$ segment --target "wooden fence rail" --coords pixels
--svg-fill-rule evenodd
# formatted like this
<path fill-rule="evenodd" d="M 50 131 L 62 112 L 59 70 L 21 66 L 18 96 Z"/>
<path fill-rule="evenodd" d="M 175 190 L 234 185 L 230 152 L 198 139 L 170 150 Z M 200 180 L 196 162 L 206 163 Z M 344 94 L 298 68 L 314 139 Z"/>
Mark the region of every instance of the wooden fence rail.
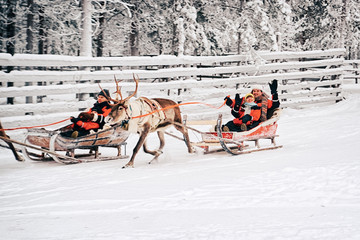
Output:
<path fill-rule="evenodd" d="M 220 106 L 225 95 L 245 94 L 249 92 L 254 84 L 262 84 L 266 92 L 270 92 L 266 83 L 274 79 L 279 79 L 279 93 L 282 107 L 305 107 L 309 105 L 334 103 L 342 99 L 341 92 L 341 86 L 344 74 L 344 49 L 332 49 L 327 50 L 300 52 L 254 52 L 249 55 L 211 56 L 188 56 L 120 57 L 94 58 L 46 55 L 35 55 L 17 54 L 13 56 L 6 54 L 0 54 L 0 64 L 3 70 L 0 74 L 0 117 L 6 126 L 11 127 L 22 126 L 28 122 L 47 123 L 68 117 L 69 113 L 75 114 L 91 106 L 95 102 L 93 98 L 99 91 L 98 82 L 104 88 L 115 90 L 114 75 L 119 80 L 124 80 L 120 83 L 124 96 L 134 90 L 132 75 L 137 74 L 140 78 L 138 96 L 170 98 L 178 102 L 201 101 Z M 182 107 L 182 112 L 187 114 L 191 119 L 206 119 L 213 118 L 220 112 L 231 118 L 228 107 L 217 110 L 198 105 Z M 11 67 L 12 71 L 6 71 Z"/>

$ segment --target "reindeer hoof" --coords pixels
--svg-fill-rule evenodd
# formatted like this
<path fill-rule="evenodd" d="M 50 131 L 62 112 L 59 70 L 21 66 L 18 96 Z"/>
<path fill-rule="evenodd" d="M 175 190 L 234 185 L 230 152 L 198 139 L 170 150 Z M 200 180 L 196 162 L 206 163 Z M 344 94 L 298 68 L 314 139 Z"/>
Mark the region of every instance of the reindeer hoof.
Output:
<path fill-rule="evenodd" d="M 194 147 L 190 147 L 192 148 L 188 149 L 188 153 L 192 154 L 190 153 L 196 153 L 196 149 Z"/>
<path fill-rule="evenodd" d="M 134 168 L 133 164 L 128 164 L 130 163 L 127 164 L 122 167 L 124 169 L 125 168 L 129 168 L 130 167 Z"/>
<path fill-rule="evenodd" d="M 150 160 L 148 164 L 152 164 L 154 161 L 158 161 L 158 156 L 154 157 L 151 161 Z"/>

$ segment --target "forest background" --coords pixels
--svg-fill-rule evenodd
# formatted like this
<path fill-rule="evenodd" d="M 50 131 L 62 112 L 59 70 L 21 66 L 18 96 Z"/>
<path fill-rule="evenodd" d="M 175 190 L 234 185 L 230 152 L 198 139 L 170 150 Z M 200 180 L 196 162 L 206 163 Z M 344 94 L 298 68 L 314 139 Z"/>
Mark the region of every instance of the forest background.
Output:
<path fill-rule="evenodd" d="M 252 1 L 240 0 L 100 0 L 0 0 L 0 52 L 13 54 L 18 53 L 67 55 L 74 56 L 137 56 L 169 54 L 174 55 L 219 55 L 234 54 L 256 50 L 285 51 L 290 50 L 294 51 L 335 48 L 346 48 L 346 59 L 358 59 L 360 55 L 360 0 L 256 0 Z"/>

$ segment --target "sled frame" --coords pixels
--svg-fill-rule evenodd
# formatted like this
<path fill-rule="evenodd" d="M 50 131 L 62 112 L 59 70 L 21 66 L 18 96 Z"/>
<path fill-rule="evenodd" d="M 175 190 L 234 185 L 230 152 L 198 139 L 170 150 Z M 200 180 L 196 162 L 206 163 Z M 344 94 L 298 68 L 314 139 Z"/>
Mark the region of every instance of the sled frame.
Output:
<path fill-rule="evenodd" d="M 66 148 L 66 144 L 60 147 L 58 145 L 59 142 L 57 141 L 61 131 L 57 130 L 53 131 L 48 131 L 44 129 L 33 129 L 31 137 L 44 137 L 44 139 L 48 139 L 48 146 L 46 147 L 40 144 L 39 145 L 32 143 L 28 142 L 28 135 L 25 139 L 23 143 L 15 141 L 15 144 L 21 145 L 21 151 L 27 160 L 38 161 L 54 161 L 58 163 L 67 164 L 74 164 L 78 163 L 89 162 L 113 160 L 123 159 L 129 157 L 126 153 L 126 145 L 127 147 L 126 139 L 122 142 L 114 144 L 93 145 L 83 146 L 79 145 L 74 147 L 72 143 L 69 148 Z M 113 126 L 112 128 L 100 131 L 99 133 L 84 136 L 78 140 L 79 143 L 86 142 L 93 142 L 105 140 L 107 139 L 103 137 L 97 137 L 92 140 L 93 135 L 97 136 L 103 132 L 108 131 L 111 133 L 111 131 L 115 131 L 119 126 Z M 99 147 L 108 147 L 117 148 L 118 151 L 117 156 L 100 156 Z M 75 149 L 80 149 L 89 150 L 89 153 L 75 154 Z M 34 148 L 39 154 L 29 150 Z M 87 136 L 89 136 L 90 139 L 87 139 Z M 122 148 L 123 150 L 124 154 L 122 154 Z"/>
<path fill-rule="evenodd" d="M 213 141 L 209 141 L 191 142 L 191 146 L 198 147 L 204 150 L 204 154 L 207 154 L 219 152 L 226 152 L 232 155 L 237 155 L 250 153 L 260 151 L 277 149 L 284 147 L 281 145 L 277 145 L 275 139 L 278 135 L 274 134 L 267 136 L 247 137 L 242 140 L 235 140 L 229 139 L 222 137 L 224 132 L 223 133 L 221 129 L 222 123 L 222 114 L 219 114 L 217 120 L 209 120 L 191 121 L 187 121 L 186 114 L 184 117 L 184 124 L 177 124 L 182 125 L 185 129 L 194 131 L 202 135 L 208 135 L 215 140 Z M 209 125 L 216 126 L 216 135 L 212 133 L 203 132 L 188 125 Z M 270 140 L 271 145 L 262 147 L 260 144 L 260 140 L 264 140 Z M 167 132 L 164 132 L 168 135 L 183 141 L 185 140 L 182 138 Z M 256 147 L 250 147 L 248 142 L 253 142 Z M 235 134 L 238 132 L 225 132 Z M 276 119 L 272 121 L 276 124 Z M 215 149 L 210 149 L 214 147 L 218 147 Z"/>

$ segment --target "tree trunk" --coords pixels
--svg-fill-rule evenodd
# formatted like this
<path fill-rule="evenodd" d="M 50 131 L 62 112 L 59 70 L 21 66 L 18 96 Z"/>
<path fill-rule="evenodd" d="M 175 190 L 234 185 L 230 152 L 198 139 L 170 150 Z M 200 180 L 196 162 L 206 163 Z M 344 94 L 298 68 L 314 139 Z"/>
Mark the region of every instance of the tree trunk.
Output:
<path fill-rule="evenodd" d="M 97 37 L 97 38 L 96 42 L 97 40 L 96 55 L 98 57 L 102 57 L 103 55 L 103 47 L 104 47 L 103 43 L 104 39 L 105 21 L 105 15 L 104 13 L 100 13 L 99 23 L 100 27 L 99 26 L 100 31 Z"/>
<path fill-rule="evenodd" d="M 6 52 L 12 54 L 10 55 L 14 55 L 15 51 L 15 37 L 14 39 L 16 32 L 16 1 L 11 0 L 7 0 L 8 9 L 7 16 L 7 20 L 6 31 L 8 40 L 6 46 Z"/>
<path fill-rule="evenodd" d="M 34 16 L 34 4 L 33 0 L 27 0 L 28 8 L 29 10 L 27 16 L 27 20 L 26 39 L 26 52 L 31 54 L 32 52 L 33 54 L 33 38 L 34 20 L 33 22 Z M 28 103 L 33 103 L 33 96 L 26 96 L 25 100 L 27 104 Z M 25 82 L 25 86 L 31 86 L 32 84 L 32 82 Z M 33 69 L 30 67 L 26 67 L 27 71 L 29 69 Z"/>
<path fill-rule="evenodd" d="M 0 38 L 2 39 L 6 38 L 6 22 L 4 18 L 0 18 Z M 5 4 L 0 4 L 0 14 L 4 16 L 6 15 L 6 8 Z M 5 46 L 3 41 L 0 41 L 0 49 L 2 50 Z M 0 67 L 1 71 L 3 68 L 1 65 Z"/>
<path fill-rule="evenodd" d="M 6 52 L 11 54 L 12 55 L 16 54 L 15 53 L 15 44 L 16 24 L 15 26 L 16 20 L 16 1 L 8 0 L 7 2 L 8 8 L 7 17 L 7 21 L 6 30 L 7 36 L 6 36 L 8 40 L 6 44 Z M 8 97 L 7 100 L 7 104 L 14 104 L 14 97 Z M 11 72 L 14 68 L 13 66 L 8 66 L 7 69 L 7 73 Z M 14 82 L 8 82 L 6 87 L 10 87 L 14 86 Z"/>
<path fill-rule="evenodd" d="M 242 34 L 240 30 L 239 30 L 238 34 L 237 49 L 237 54 L 241 54 L 241 36 Z"/>
<path fill-rule="evenodd" d="M 34 24 L 33 20 L 34 16 L 34 4 L 33 0 L 27 0 L 29 11 L 27 15 L 27 21 L 26 40 L 27 42 L 26 47 L 27 53 L 33 53 L 33 32 Z"/>
<path fill-rule="evenodd" d="M 341 20 L 340 25 L 340 38 L 339 45 L 340 48 L 344 48 L 345 46 L 345 40 L 346 28 L 346 24 L 347 6 L 347 0 L 342 0 L 342 6 L 340 20 Z"/>
<path fill-rule="evenodd" d="M 139 35 L 137 23 L 136 23 L 134 19 L 131 23 L 131 29 L 129 38 L 130 46 L 130 52 L 131 56 L 139 56 L 139 47 L 138 43 L 139 43 L 138 39 Z"/>
<path fill-rule="evenodd" d="M 239 11 L 242 12 L 244 8 L 245 2 L 247 1 L 243 0 L 240 0 L 239 3 Z"/>
<path fill-rule="evenodd" d="M 160 28 L 158 31 L 159 45 L 159 55 L 162 55 L 163 53 L 163 43 L 162 40 L 163 42 L 162 36 L 161 38 L 159 31 L 160 33 Z"/>
<path fill-rule="evenodd" d="M 177 52 L 178 50 L 178 56 L 180 56 L 184 55 L 185 51 L 185 35 L 184 26 L 184 22 L 183 18 L 180 17 L 177 22 L 177 27 L 178 37 L 177 35 L 178 41 L 178 47 Z"/>
<path fill-rule="evenodd" d="M 172 37 L 171 41 L 172 41 L 171 49 L 172 47 L 171 51 L 172 55 L 177 55 L 177 33 L 176 35 L 177 29 L 177 24 L 173 24 L 172 33 Z"/>
<path fill-rule="evenodd" d="M 42 6 L 40 7 L 39 8 L 39 36 L 38 49 L 38 53 L 41 54 L 47 54 L 47 50 L 46 37 L 46 28 L 47 30 L 46 21 L 44 15 L 44 10 Z"/>
<path fill-rule="evenodd" d="M 82 56 L 91 57 L 92 55 L 92 32 L 91 23 L 92 9 L 91 0 L 82 0 L 82 13 L 83 19 L 81 36 L 81 40 L 80 55 Z"/>

